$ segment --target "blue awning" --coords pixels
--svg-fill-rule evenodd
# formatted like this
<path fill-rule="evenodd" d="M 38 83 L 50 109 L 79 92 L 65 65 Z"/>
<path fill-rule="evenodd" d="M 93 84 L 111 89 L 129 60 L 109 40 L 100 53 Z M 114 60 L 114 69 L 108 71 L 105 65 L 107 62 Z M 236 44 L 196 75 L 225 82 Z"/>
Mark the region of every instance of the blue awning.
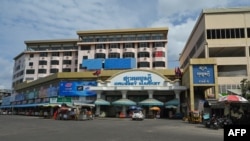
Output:
<path fill-rule="evenodd" d="M 110 105 L 110 102 L 99 98 L 100 99 L 98 99 L 93 103 L 96 105 Z"/>
<path fill-rule="evenodd" d="M 129 106 L 136 105 L 136 101 L 135 103 L 134 101 L 124 98 L 117 100 L 113 102 L 112 101 L 112 105 L 121 106 Z"/>
<path fill-rule="evenodd" d="M 170 105 L 177 106 L 180 104 L 179 99 L 175 99 L 168 101 L 164 104 L 167 106 L 172 106 Z"/>
<path fill-rule="evenodd" d="M 156 99 L 150 98 L 147 99 L 140 102 L 139 101 L 139 105 L 148 106 L 163 106 L 164 104 L 164 103 Z"/>

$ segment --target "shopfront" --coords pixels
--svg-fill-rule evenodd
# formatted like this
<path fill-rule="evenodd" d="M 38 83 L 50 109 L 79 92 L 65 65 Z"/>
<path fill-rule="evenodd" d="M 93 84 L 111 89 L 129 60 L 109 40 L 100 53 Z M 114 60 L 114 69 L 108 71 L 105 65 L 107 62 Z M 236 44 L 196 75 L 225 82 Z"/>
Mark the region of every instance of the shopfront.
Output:
<path fill-rule="evenodd" d="M 156 72 L 152 70 L 140 70 L 130 70 L 122 71 L 112 76 L 105 81 L 97 80 L 97 87 L 90 87 L 91 90 L 97 92 L 97 101 L 98 105 L 96 105 L 96 115 L 100 115 L 101 112 L 105 111 L 107 114 L 107 116 L 116 116 L 119 114 L 128 115 L 127 111 L 129 107 L 135 105 L 143 107 L 145 110 L 146 114 L 150 114 L 149 108 L 153 106 L 159 106 L 162 110 L 166 109 L 166 102 L 171 100 L 176 99 L 180 101 L 181 94 L 184 93 L 185 95 L 186 87 L 184 86 L 180 86 L 180 80 L 178 79 L 172 81 L 167 78 L 161 74 Z M 176 112 L 180 112 L 180 104 L 178 104 L 176 108 Z"/>

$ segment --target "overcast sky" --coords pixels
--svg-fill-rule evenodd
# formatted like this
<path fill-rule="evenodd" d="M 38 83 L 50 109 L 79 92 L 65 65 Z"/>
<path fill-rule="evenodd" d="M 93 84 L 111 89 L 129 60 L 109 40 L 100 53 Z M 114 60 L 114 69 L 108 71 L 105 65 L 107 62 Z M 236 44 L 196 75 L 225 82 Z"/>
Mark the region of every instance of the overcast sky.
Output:
<path fill-rule="evenodd" d="M 11 89 L 12 75 L 14 63 L 13 58 L 25 50 L 25 46 L 24 41 L 29 40 L 60 39 L 70 39 L 77 38 L 76 31 L 83 30 L 121 29 L 128 28 L 166 27 L 169 27 L 168 42 L 168 68 L 174 68 L 179 66 L 178 58 L 195 23 L 202 10 L 208 8 L 218 8 L 241 7 L 250 6 L 250 0 L 0 0 L 0 64 L 1 68 L 0 79 L 0 89 Z"/>

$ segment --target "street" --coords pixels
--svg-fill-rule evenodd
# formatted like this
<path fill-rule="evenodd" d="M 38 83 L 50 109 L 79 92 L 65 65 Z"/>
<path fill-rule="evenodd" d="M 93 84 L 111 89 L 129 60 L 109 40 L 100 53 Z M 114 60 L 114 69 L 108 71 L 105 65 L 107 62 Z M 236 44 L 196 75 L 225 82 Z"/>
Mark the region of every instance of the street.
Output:
<path fill-rule="evenodd" d="M 123 119 L 115 118 L 97 118 L 93 120 L 79 121 L 65 121 L 49 119 L 45 119 L 37 117 L 22 116 L 10 115 L 0 115 L 0 140 L 5 141 L 16 141 L 20 140 L 27 141 L 93 141 L 157 141 L 192 141 L 196 140 L 209 141 L 223 141 L 223 129 L 215 130 L 206 128 L 200 124 L 192 124 L 179 120 L 157 119 L 146 119 L 142 121 L 133 121 L 128 118 Z"/>

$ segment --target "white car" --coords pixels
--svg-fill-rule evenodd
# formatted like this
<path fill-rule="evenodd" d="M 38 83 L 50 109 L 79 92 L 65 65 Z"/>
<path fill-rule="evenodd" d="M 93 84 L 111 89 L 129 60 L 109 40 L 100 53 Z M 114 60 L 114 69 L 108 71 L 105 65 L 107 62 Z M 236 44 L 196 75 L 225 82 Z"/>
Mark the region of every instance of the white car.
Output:
<path fill-rule="evenodd" d="M 132 120 L 144 120 L 144 113 L 143 115 L 142 111 L 133 111 L 132 116 Z"/>

